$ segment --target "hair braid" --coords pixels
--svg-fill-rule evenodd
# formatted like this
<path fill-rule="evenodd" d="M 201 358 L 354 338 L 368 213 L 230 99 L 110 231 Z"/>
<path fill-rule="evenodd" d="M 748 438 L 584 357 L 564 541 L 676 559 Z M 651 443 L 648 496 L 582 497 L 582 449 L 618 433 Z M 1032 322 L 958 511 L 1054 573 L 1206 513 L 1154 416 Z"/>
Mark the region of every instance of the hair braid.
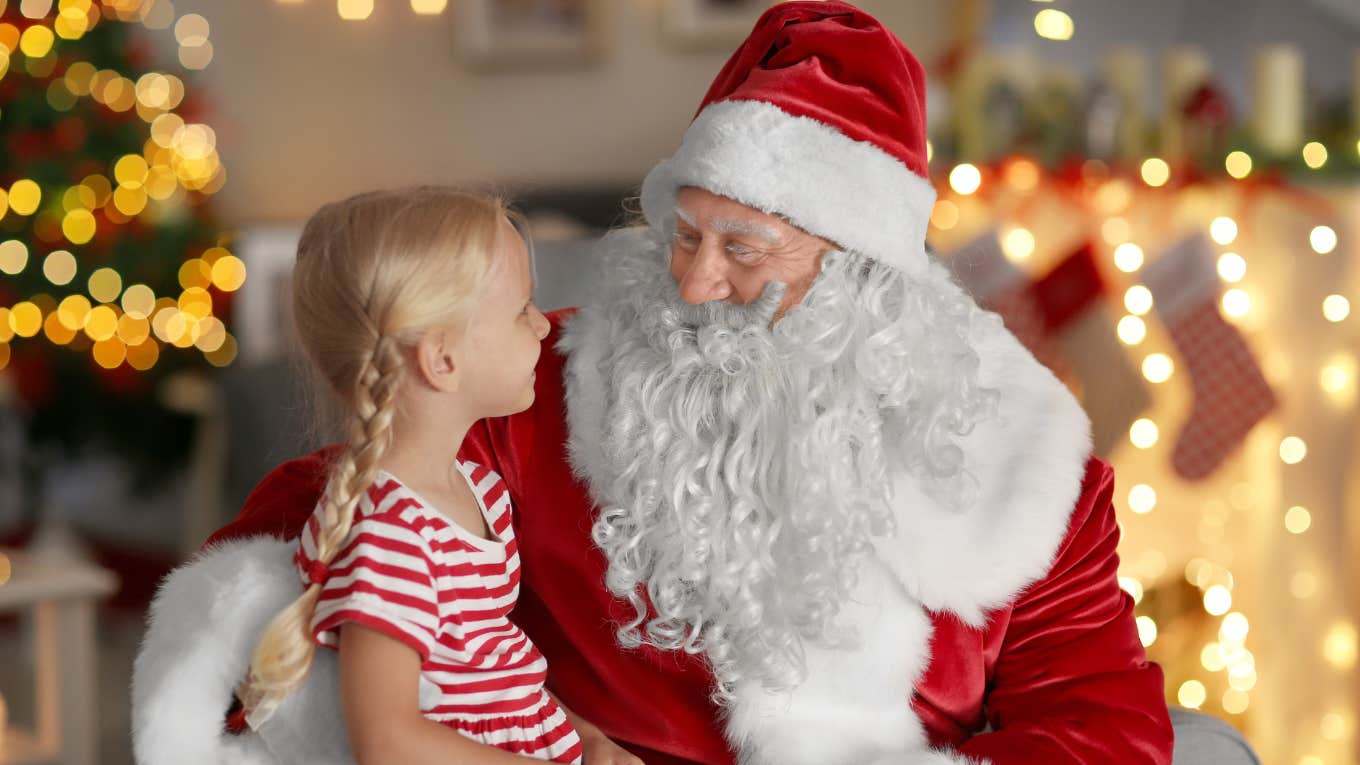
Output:
<path fill-rule="evenodd" d="M 380 459 L 390 445 L 396 395 L 404 370 L 400 347 L 392 336 L 380 335 L 359 374 L 354 393 L 354 415 L 351 419 L 351 440 L 332 469 L 323 506 L 323 524 L 317 539 L 316 559 L 329 566 L 351 530 L 358 503 L 376 478 Z M 323 586 L 311 582 L 302 595 L 273 619 L 264 632 L 253 655 L 248 684 L 243 698 L 252 727 L 260 725 L 307 675 L 316 648 L 309 629 Z"/>

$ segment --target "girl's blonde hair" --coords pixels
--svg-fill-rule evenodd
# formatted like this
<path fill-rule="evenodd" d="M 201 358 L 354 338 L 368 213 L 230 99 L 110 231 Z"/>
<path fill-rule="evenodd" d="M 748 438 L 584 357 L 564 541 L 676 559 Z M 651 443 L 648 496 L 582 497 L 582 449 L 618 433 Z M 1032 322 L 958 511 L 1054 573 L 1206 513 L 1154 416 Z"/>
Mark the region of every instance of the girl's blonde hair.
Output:
<path fill-rule="evenodd" d="M 332 467 L 324 497 L 315 557 L 328 567 L 348 536 L 360 497 L 376 479 L 379 461 L 390 444 L 396 394 L 405 370 L 402 349 L 416 343 L 425 330 L 437 325 L 467 325 L 474 299 L 491 271 L 502 219 L 513 217 L 500 199 L 467 191 L 427 186 L 362 194 L 321 207 L 305 225 L 299 243 L 292 285 L 294 319 L 301 343 L 313 366 L 349 415 L 349 442 Z M 315 650 L 310 627 L 322 587 L 311 581 L 302 595 L 273 619 L 257 643 L 243 700 L 254 724 L 260 722 L 306 677 Z"/>

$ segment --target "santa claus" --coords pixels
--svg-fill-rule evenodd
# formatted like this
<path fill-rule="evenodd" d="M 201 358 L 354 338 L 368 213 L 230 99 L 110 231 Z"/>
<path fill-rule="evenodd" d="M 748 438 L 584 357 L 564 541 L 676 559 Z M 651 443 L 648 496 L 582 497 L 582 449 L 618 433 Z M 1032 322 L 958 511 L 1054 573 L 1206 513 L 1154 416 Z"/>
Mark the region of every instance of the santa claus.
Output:
<path fill-rule="evenodd" d="M 925 253 L 925 232 L 935 196 L 927 177 L 923 69 L 902 43 L 866 13 L 838 2 L 791 2 L 772 7 L 718 75 L 677 153 L 648 174 L 640 195 L 647 226 L 605 238 L 596 298 L 580 310 L 557 313 L 537 371 L 537 406 L 515 416 L 478 423 L 461 456 L 497 470 L 512 493 L 524 572 L 516 619 L 549 660 L 549 687 L 570 707 L 650 764 L 1168 763 L 1173 742 L 1161 671 L 1144 657 L 1128 597 L 1118 588 L 1112 469 L 1091 455 L 1088 421 L 1068 391 Z M 237 521 L 217 534 L 201 557 L 167 581 L 137 671 L 136 741 L 140 759 L 270 761 L 248 739 L 222 731 L 221 718 L 259 628 L 292 593 L 291 543 L 324 487 L 329 451 L 279 466 L 255 491 Z M 342 724 L 320 663 L 292 719 L 294 743 L 338 738 L 297 732 Z"/>

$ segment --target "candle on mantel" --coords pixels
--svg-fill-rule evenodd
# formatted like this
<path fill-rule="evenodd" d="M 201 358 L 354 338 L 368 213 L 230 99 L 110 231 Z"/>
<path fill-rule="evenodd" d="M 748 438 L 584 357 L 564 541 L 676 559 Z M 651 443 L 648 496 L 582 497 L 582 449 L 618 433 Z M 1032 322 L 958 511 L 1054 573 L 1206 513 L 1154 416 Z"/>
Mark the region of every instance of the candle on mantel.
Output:
<path fill-rule="evenodd" d="M 1304 70 L 1302 56 L 1295 47 L 1284 45 L 1264 47 L 1256 56 L 1253 96 L 1253 124 L 1256 140 L 1267 153 L 1276 156 L 1288 156 L 1298 152 L 1303 144 L 1304 114 Z"/>

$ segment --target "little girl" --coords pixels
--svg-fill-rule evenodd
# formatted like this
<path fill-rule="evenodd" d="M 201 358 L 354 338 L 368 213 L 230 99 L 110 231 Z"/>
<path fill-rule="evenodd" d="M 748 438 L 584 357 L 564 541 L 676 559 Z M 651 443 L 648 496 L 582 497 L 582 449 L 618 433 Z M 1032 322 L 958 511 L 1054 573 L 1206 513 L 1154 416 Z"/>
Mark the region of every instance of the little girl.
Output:
<path fill-rule="evenodd" d="M 437 187 L 368 193 L 322 207 L 307 223 L 299 244 L 293 291 L 294 316 L 307 356 L 349 413 L 350 442 L 333 466 L 325 494 L 301 535 L 295 559 L 305 592 L 270 623 L 256 648 L 244 697 L 247 719 L 257 728 L 306 676 L 317 643 L 339 649 L 341 702 L 357 763 L 513 763 L 524 756 L 565 763 L 641 763 L 557 702 L 544 688 L 546 661 L 525 634 L 507 618 L 518 596 L 520 572 L 509 497 L 496 472 L 454 456 L 475 420 L 521 412 L 534 400 L 534 369 L 549 322 L 532 304 L 528 250 L 502 203 L 484 196 Z"/>

